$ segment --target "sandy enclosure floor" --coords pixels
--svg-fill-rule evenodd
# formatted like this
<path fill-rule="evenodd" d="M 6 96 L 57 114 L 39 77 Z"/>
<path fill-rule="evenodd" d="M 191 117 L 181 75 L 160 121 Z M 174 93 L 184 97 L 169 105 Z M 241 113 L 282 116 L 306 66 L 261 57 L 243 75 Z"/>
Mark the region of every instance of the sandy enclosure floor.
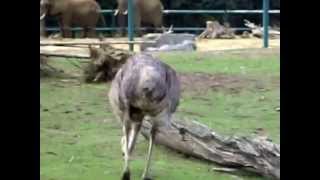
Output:
<path fill-rule="evenodd" d="M 249 39 L 207 39 L 197 40 L 197 51 L 210 51 L 219 50 L 238 49 L 242 49 L 259 48 L 263 47 L 263 39 L 253 38 Z M 279 48 L 280 46 L 280 39 L 272 39 L 270 40 L 269 41 L 269 47 L 272 48 Z M 111 45 L 117 48 L 125 49 L 129 49 L 127 44 L 119 44 L 115 45 Z M 125 41 L 128 39 L 126 38 L 106 38 L 106 40 L 114 41 L 118 40 L 119 41 Z M 135 45 L 133 50 L 138 52 L 140 48 L 139 45 Z M 135 40 L 141 40 L 141 38 L 135 38 Z"/>

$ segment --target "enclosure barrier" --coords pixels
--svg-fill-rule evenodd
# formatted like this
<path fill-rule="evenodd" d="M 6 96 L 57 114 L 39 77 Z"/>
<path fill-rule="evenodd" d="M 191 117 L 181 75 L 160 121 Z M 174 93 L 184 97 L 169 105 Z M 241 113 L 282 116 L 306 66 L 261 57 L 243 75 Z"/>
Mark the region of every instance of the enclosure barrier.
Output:
<path fill-rule="evenodd" d="M 164 10 L 163 13 L 166 14 L 262 14 L 264 10 Z M 106 9 L 101 11 L 102 14 L 110 15 L 112 17 L 111 26 L 112 27 L 96 27 L 97 32 L 98 31 L 115 31 L 120 29 L 121 28 L 115 27 L 115 18 L 113 15 L 115 11 L 116 10 Z M 174 32 L 175 31 L 200 31 L 205 30 L 205 27 L 173 27 Z M 59 27 L 46 27 L 47 32 L 48 31 L 59 31 Z M 269 10 L 268 13 L 271 14 L 280 14 L 280 10 Z M 236 27 L 233 29 L 240 30 L 249 30 L 249 28 L 240 27 Z M 72 30 L 77 31 L 81 30 L 81 28 L 75 27 L 76 28 L 72 28 Z M 140 30 L 145 30 L 148 28 L 142 27 L 141 26 Z"/>
<path fill-rule="evenodd" d="M 264 31 L 263 38 L 263 47 L 267 48 L 269 44 L 268 45 L 269 35 L 268 31 L 269 23 L 269 14 L 280 14 L 280 10 L 269 10 L 269 6 L 270 2 L 269 0 L 263 0 L 263 6 L 262 10 L 163 10 L 164 15 L 165 14 L 227 14 L 263 14 L 263 33 Z M 115 10 L 109 9 L 99 11 L 103 14 L 107 14 L 111 15 L 112 19 L 112 23 L 111 27 L 97 27 L 96 30 L 99 31 L 115 31 L 121 29 L 116 27 L 115 26 L 115 18 L 113 14 L 114 14 Z M 128 2 L 128 29 L 127 27 L 129 41 L 133 41 L 133 29 L 134 29 L 132 21 L 131 16 L 133 17 L 132 1 L 130 0 Z M 173 27 L 173 31 L 200 31 L 205 29 L 206 28 L 194 27 Z M 47 27 L 46 30 L 49 31 L 59 31 L 59 28 L 55 27 Z M 249 30 L 249 28 L 236 27 L 232 29 L 239 30 Z M 82 29 L 83 28 L 72 28 L 73 31 L 78 31 Z M 133 50 L 133 44 L 129 44 L 130 50 Z M 145 30 L 146 28 L 141 27 L 140 30 Z"/>

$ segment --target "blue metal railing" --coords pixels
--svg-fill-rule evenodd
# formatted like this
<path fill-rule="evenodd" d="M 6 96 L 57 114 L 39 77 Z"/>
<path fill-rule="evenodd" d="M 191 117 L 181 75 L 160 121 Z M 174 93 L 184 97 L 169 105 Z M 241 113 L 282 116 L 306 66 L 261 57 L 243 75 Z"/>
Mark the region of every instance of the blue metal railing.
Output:
<path fill-rule="evenodd" d="M 166 14 L 263 14 L 264 10 L 164 10 L 163 13 Z M 201 31 L 205 29 L 204 27 L 173 27 L 174 32 L 175 31 Z M 121 28 L 115 27 L 96 27 L 97 32 L 98 31 L 115 31 L 120 29 Z M 108 9 L 107 9 L 99 11 L 103 14 L 108 14 L 114 17 L 113 14 L 116 10 Z M 47 27 L 46 30 L 49 31 L 59 31 L 59 27 Z M 281 10 L 269 10 L 268 13 L 271 14 L 279 14 Z M 236 27 L 233 29 L 238 30 L 249 30 L 249 28 L 240 27 Z M 78 31 L 82 29 L 80 28 L 76 27 L 71 29 L 74 31 Z M 143 27 L 139 28 L 142 30 L 146 30 L 148 28 Z"/>
<path fill-rule="evenodd" d="M 263 9 L 261 10 L 163 10 L 164 15 L 169 14 L 262 14 L 263 16 L 263 47 L 267 48 L 268 46 L 268 42 L 269 36 L 268 32 L 269 22 L 269 15 L 272 14 L 280 14 L 280 10 L 269 10 L 270 1 L 268 0 L 263 0 Z M 103 14 L 111 14 L 112 21 L 112 25 L 113 27 L 96 27 L 97 32 L 98 31 L 115 31 L 120 29 L 121 28 L 114 27 L 115 17 L 114 18 L 113 14 L 116 10 L 108 9 L 107 9 L 99 11 Z M 132 4 L 132 0 L 129 0 L 129 1 L 128 5 L 132 5 L 128 9 L 128 26 L 127 30 L 128 30 L 129 41 L 133 41 L 133 28 L 134 30 L 132 19 L 133 15 Z M 196 27 L 173 27 L 174 32 L 175 31 L 200 31 L 205 29 L 206 28 Z M 46 30 L 49 31 L 59 31 L 59 28 L 55 27 L 47 27 Z M 250 28 L 236 27 L 235 30 L 247 30 Z M 79 28 L 75 27 L 77 28 L 72 28 L 73 31 L 78 31 L 82 29 L 83 28 Z M 133 50 L 133 45 L 129 43 L 130 50 Z M 146 28 L 141 27 L 140 29 L 145 30 Z"/>
<path fill-rule="evenodd" d="M 163 13 L 165 14 L 169 14 L 173 13 L 180 14 L 184 13 L 193 14 L 220 14 L 224 13 L 231 14 L 252 14 L 263 13 L 263 10 L 164 10 Z M 269 10 L 269 13 L 272 14 L 276 14 L 280 13 L 280 10 Z"/>
<path fill-rule="evenodd" d="M 163 10 L 163 14 L 199 14 L 218 14 L 223 13 L 246 14 L 250 14 L 250 13 L 254 14 L 259 13 L 263 13 L 263 10 Z M 115 10 L 109 9 L 106 9 L 99 11 L 104 14 L 113 13 L 115 12 Z M 279 14 L 280 12 L 280 10 L 269 10 L 269 13 L 272 14 Z"/>

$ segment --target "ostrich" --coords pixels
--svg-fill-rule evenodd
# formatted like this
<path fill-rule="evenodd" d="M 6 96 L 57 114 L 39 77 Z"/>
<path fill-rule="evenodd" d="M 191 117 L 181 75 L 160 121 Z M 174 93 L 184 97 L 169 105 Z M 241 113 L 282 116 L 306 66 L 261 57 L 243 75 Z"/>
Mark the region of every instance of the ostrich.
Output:
<path fill-rule="evenodd" d="M 164 63 L 150 55 L 144 54 L 140 54 L 130 57 L 117 73 L 112 82 L 109 94 L 109 100 L 114 114 L 122 123 L 123 136 L 121 140 L 122 150 L 124 157 L 124 168 L 122 176 L 122 180 L 130 180 L 129 159 L 134 148 L 138 134 L 144 118 L 149 118 L 152 123 L 152 127 L 150 132 L 149 145 L 146 165 L 142 177 L 143 180 L 151 179 L 149 173 L 153 145 L 156 134 L 162 128 L 170 125 L 171 116 L 176 110 L 179 103 L 180 93 L 180 83 L 174 70 Z"/>

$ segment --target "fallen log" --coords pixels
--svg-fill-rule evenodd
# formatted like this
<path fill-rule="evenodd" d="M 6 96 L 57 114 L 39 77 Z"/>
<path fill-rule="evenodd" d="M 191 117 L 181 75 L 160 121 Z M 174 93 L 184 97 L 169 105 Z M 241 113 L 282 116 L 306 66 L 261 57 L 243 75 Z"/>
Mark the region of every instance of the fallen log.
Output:
<path fill-rule="evenodd" d="M 85 68 L 84 71 L 84 78 L 85 82 L 89 83 L 94 82 L 104 82 L 112 80 L 116 73 L 119 69 L 133 53 L 127 50 L 119 49 L 113 47 L 109 45 L 104 45 L 99 48 L 90 47 L 89 50 L 91 60 Z"/>
<path fill-rule="evenodd" d="M 84 69 L 84 79 L 86 83 L 95 82 L 105 82 L 111 80 L 115 74 L 121 66 L 126 61 L 128 57 L 134 53 L 127 50 L 115 48 L 109 45 L 101 45 L 97 47 L 96 46 L 82 47 L 81 48 L 79 44 L 78 47 L 72 46 L 40 46 L 40 57 L 51 56 L 59 57 L 76 58 L 82 58 L 87 59 L 83 61 L 88 62 Z"/>
<path fill-rule="evenodd" d="M 67 38 L 55 39 L 51 39 L 45 38 L 47 39 L 41 39 L 40 42 L 40 46 L 44 46 L 61 45 L 67 46 L 70 45 L 97 45 L 116 44 L 134 44 L 151 43 L 155 43 L 155 41 L 115 41 L 107 41 L 99 39 L 88 38 L 82 39 L 73 39 Z"/>
<path fill-rule="evenodd" d="M 244 22 L 245 22 L 245 26 L 246 26 L 251 29 L 252 33 L 252 35 L 259 38 L 263 38 L 263 27 L 256 25 L 253 23 L 245 19 Z M 270 38 L 276 39 L 280 38 L 280 31 L 279 31 L 275 29 L 273 29 L 269 27 L 269 33 L 268 33 Z"/>
<path fill-rule="evenodd" d="M 252 33 L 251 35 L 248 31 L 244 31 L 241 36 L 241 38 L 251 38 L 252 37 Z"/>
<path fill-rule="evenodd" d="M 61 39 L 55 39 L 41 38 L 40 41 L 40 55 L 49 56 L 65 57 L 74 58 L 90 58 L 89 50 L 89 46 L 94 47 L 106 46 L 110 44 L 139 44 L 146 43 L 151 44 L 156 42 L 154 41 L 106 41 L 103 39 L 88 39 L 90 38 L 84 39 L 71 39 L 67 38 Z"/>
<path fill-rule="evenodd" d="M 155 144 L 160 144 L 189 156 L 191 156 L 216 163 L 227 167 L 238 168 L 251 171 L 273 179 L 280 179 L 280 145 L 275 144 L 266 138 L 262 137 L 249 138 L 247 137 L 226 137 L 219 135 L 204 125 L 192 120 L 184 119 L 178 119 L 174 117 L 170 126 L 160 129 L 155 139 Z M 147 120 L 143 122 L 141 133 L 144 137 L 148 139 L 150 135 L 150 130 L 151 126 L 150 122 Z"/>
<path fill-rule="evenodd" d="M 40 46 L 40 55 L 47 56 L 67 57 L 72 58 L 90 58 L 89 49 L 88 47 L 76 47 L 58 46 Z"/>

